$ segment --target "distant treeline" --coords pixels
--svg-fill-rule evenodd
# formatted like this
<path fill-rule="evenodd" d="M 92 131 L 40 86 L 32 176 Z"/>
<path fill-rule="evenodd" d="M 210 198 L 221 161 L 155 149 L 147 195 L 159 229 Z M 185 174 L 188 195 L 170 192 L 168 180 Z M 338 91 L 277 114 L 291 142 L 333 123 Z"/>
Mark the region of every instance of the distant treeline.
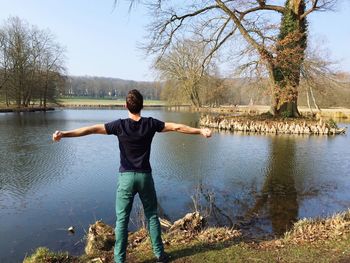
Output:
<path fill-rule="evenodd" d="M 68 76 L 66 80 L 65 88 L 61 92 L 61 96 L 68 97 L 105 98 L 124 98 L 129 90 L 134 89 L 139 89 L 146 99 L 157 100 L 161 99 L 175 105 L 186 104 L 191 104 L 184 97 L 176 83 L 166 82 L 152 82 L 125 80 L 116 78 L 81 76 Z M 209 106 L 232 105 L 247 105 L 251 103 L 258 105 L 269 105 L 270 97 L 267 88 L 267 81 L 256 81 L 252 79 L 237 78 L 235 79 L 218 79 L 202 84 L 203 88 L 201 89 L 200 96 L 205 105 Z M 350 77 L 346 75 L 339 78 L 339 85 L 329 84 L 325 83 L 313 88 L 313 93 L 317 104 L 321 107 L 350 107 Z M 309 89 L 306 83 L 302 83 L 299 93 L 299 105 L 303 106 L 307 106 L 307 97 L 306 93 Z"/>
<path fill-rule="evenodd" d="M 160 100 L 161 83 L 157 82 L 137 81 L 120 79 L 116 78 L 98 77 L 84 76 L 69 76 L 67 79 L 64 91 L 61 94 L 61 96 L 74 96 L 94 98 L 124 98 L 130 89 L 138 89 L 143 95 L 145 99 L 156 100 Z"/>

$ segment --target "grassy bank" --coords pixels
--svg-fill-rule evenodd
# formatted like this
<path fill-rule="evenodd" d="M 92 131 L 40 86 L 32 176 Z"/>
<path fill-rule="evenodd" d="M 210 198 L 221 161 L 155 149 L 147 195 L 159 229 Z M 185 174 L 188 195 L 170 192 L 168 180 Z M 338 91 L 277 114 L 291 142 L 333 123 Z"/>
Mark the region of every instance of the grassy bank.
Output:
<path fill-rule="evenodd" d="M 231 230 L 223 228 L 213 228 L 205 229 L 198 233 L 179 232 L 171 234 L 165 234 L 164 239 L 166 246 L 166 251 L 171 255 L 171 262 L 206 262 L 210 263 L 229 262 L 344 262 L 350 262 L 350 210 L 325 219 L 309 220 L 302 220 L 296 223 L 291 231 L 287 233 L 281 238 L 258 240 L 247 239 L 240 234 L 239 230 Z M 26 258 L 24 262 L 28 263 L 39 262 L 112 262 L 112 251 L 91 260 L 85 256 L 79 257 L 72 257 L 65 253 L 55 254 L 43 248 L 39 248 L 31 257 Z M 129 243 L 134 244 L 130 247 L 128 255 L 128 262 L 144 262 L 142 263 L 154 262 L 154 258 L 151 252 L 149 240 L 144 234 L 145 230 L 140 230 L 141 232 L 133 234 L 129 238 Z"/>
<path fill-rule="evenodd" d="M 48 106 L 50 108 L 59 106 L 64 107 L 90 107 L 94 108 L 107 107 L 114 107 L 116 106 L 121 107 L 125 105 L 125 100 L 119 99 L 97 99 L 75 98 L 65 98 L 63 99 L 58 99 L 56 103 L 49 103 Z M 19 111 L 31 111 L 31 109 L 40 109 L 39 104 L 30 105 L 29 107 L 25 108 L 18 108 L 17 106 L 11 105 L 7 108 L 6 104 L 0 102 L 0 111 L 6 112 Z M 167 104 L 163 101 L 157 100 L 144 100 L 144 106 L 164 106 Z"/>
<path fill-rule="evenodd" d="M 124 106 L 125 104 L 125 100 L 123 99 L 96 99 L 76 98 L 66 98 L 64 99 L 60 99 L 57 101 L 59 105 L 66 107 L 86 107 L 90 106 L 94 107 L 99 106 Z M 155 100 L 145 100 L 144 103 L 145 106 L 158 106 L 165 105 L 165 101 Z"/>
<path fill-rule="evenodd" d="M 172 262 L 203 262 L 212 263 L 225 262 L 229 263 L 234 262 L 345 262 L 350 262 L 350 237 L 349 236 L 339 241 L 321 241 L 300 245 L 271 245 L 265 248 L 261 243 L 251 243 L 241 242 L 234 244 L 229 242 L 223 243 L 218 243 L 210 245 L 203 243 L 192 243 L 171 248 L 169 251 L 172 258 Z M 153 262 L 151 254 L 145 258 L 145 253 L 140 253 L 135 256 L 134 262 Z"/>

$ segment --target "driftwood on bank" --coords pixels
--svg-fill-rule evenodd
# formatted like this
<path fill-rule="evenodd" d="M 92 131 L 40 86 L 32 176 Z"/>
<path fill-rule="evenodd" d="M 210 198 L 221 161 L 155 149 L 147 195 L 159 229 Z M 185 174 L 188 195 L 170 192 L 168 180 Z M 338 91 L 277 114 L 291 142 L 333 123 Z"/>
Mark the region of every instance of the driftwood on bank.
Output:
<path fill-rule="evenodd" d="M 342 134 L 346 132 L 346 128 L 339 128 L 329 123 L 322 121 L 308 121 L 302 120 L 298 121 L 292 120 L 294 121 L 256 120 L 249 120 L 244 118 L 238 117 L 212 116 L 214 115 L 204 115 L 200 117 L 199 125 L 204 127 L 213 128 L 221 130 L 234 131 L 247 132 L 262 133 L 285 134 L 307 134 L 330 135 Z"/>
<path fill-rule="evenodd" d="M 185 231 L 194 233 L 198 233 L 199 232 L 204 228 L 205 224 L 205 219 L 201 216 L 199 212 L 192 212 L 194 213 L 189 213 L 187 214 L 182 218 L 174 222 L 170 227 L 168 231 L 170 232 L 179 231 Z"/>

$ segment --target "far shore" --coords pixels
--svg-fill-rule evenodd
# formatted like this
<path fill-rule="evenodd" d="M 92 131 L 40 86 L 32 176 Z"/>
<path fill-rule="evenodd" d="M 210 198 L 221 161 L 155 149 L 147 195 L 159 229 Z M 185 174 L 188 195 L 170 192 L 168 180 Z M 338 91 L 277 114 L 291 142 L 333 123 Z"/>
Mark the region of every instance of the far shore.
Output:
<path fill-rule="evenodd" d="M 28 107 L 1 107 L 0 105 L 0 113 L 4 113 L 21 112 L 40 112 L 51 111 L 55 110 L 55 108 L 51 106 L 47 107 L 34 106 Z"/>
<path fill-rule="evenodd" d="M 91 99 L 77 98 L 74 98 L 70 99 L 61 99 L 57 100 L 57 106 L 62 107 L 94 107 L 98 108 L 109 107 L 123 107 L 125 104 L 125 100 L 117 99 Z M 157 100 L 146 100 L 148 99 L 144 100 L 144 106 L 147 107 L 151 106 L 154 107 L 160 107 L 167 106 L 165 101 Z"/>
<path fill-rule="evenodd" d="M 84 99 L 74 98 L 72 99 L 60 99 L 55 103 L 50 103 L 48 107 L 41 107 L 38 105 L 31 105 L 28 107 L 19 107 L 13 106 L 7 107 L 3 104 L 0 104 L 0 113 L 13 112 L 24 112 L 47 111 L 53 110 L 56 108 L 97 108 L 121 108 L 125 106 L 125 100 L 101 99 Z M 216 107 L 204 106 L 200 108 L 195 108 L 187 104 L 181 105 L 168 105 L 165 101 L 157 100 L 144 100 L 144 108 L 153 107 L 166 108 L 174 110 L 194 111 L 198 112 L 224 114 L 232 114 L 254 116 L 268 112 L 270 107 L 267 105 L 224 105 Z M 348 119 L 350 119 L 350 108 L 340 107 L 322 108 L 320 112 L 316 109 L 311 110 L 307 107 L 303 106 L 298 107 L 300 113 L 305 116 L 309 116 L 313 115 L 319 118 Z"/>

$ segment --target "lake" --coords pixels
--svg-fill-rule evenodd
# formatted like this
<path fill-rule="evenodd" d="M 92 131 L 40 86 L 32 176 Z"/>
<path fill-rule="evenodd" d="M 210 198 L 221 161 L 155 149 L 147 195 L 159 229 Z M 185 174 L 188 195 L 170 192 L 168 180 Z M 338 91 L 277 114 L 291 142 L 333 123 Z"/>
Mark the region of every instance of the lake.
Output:
<path fill-rule="evenodd" d="M 158 133 L 154 138 L 152 147 L 151 160 L 161 216 L 173 221 L 196 209 L 207 215 L 209 225 L 237 226 L 253 235 L 280 235 L 299 218 L 325 216 L 350 208 L 350 139 L 348 135 L 328 136 L 268 135 L 251 135 L 239 133 L 215 132 L 210 140 L 199 136 L 174 133 Z M 83 252 L 85 241 L 83 237 L 89 225 L 100 219 L 114 226 L 115 216 L 115 195 L 118 178 L 119 154 L 117 139 L 113 136 L 95 135 L 77 138 L 67 138 L 58 143 L 51 142 L 51 135 L 56 130 L 66 130 L 127 117 L 127 110 L 72 110 L 67 109 L 44 113 L 8 113 L 0 115 L 0 262 L 18 262 L 40 245 L 55 250 L 66 250 L 76 255 Z M 165 121 L 178 122 L 194 126 L 198 125 L 199 113 L 183 112 L 171 112 L 164 109 L 145 109 L 142 116 L 151 116 Z M 138 199 L 134 204 L 129 230 L 134 231 L 141 225 L 141 205 Z M 77 232 L 73 235 L 68 233 L 66 229 L 73 225 Z"/>

